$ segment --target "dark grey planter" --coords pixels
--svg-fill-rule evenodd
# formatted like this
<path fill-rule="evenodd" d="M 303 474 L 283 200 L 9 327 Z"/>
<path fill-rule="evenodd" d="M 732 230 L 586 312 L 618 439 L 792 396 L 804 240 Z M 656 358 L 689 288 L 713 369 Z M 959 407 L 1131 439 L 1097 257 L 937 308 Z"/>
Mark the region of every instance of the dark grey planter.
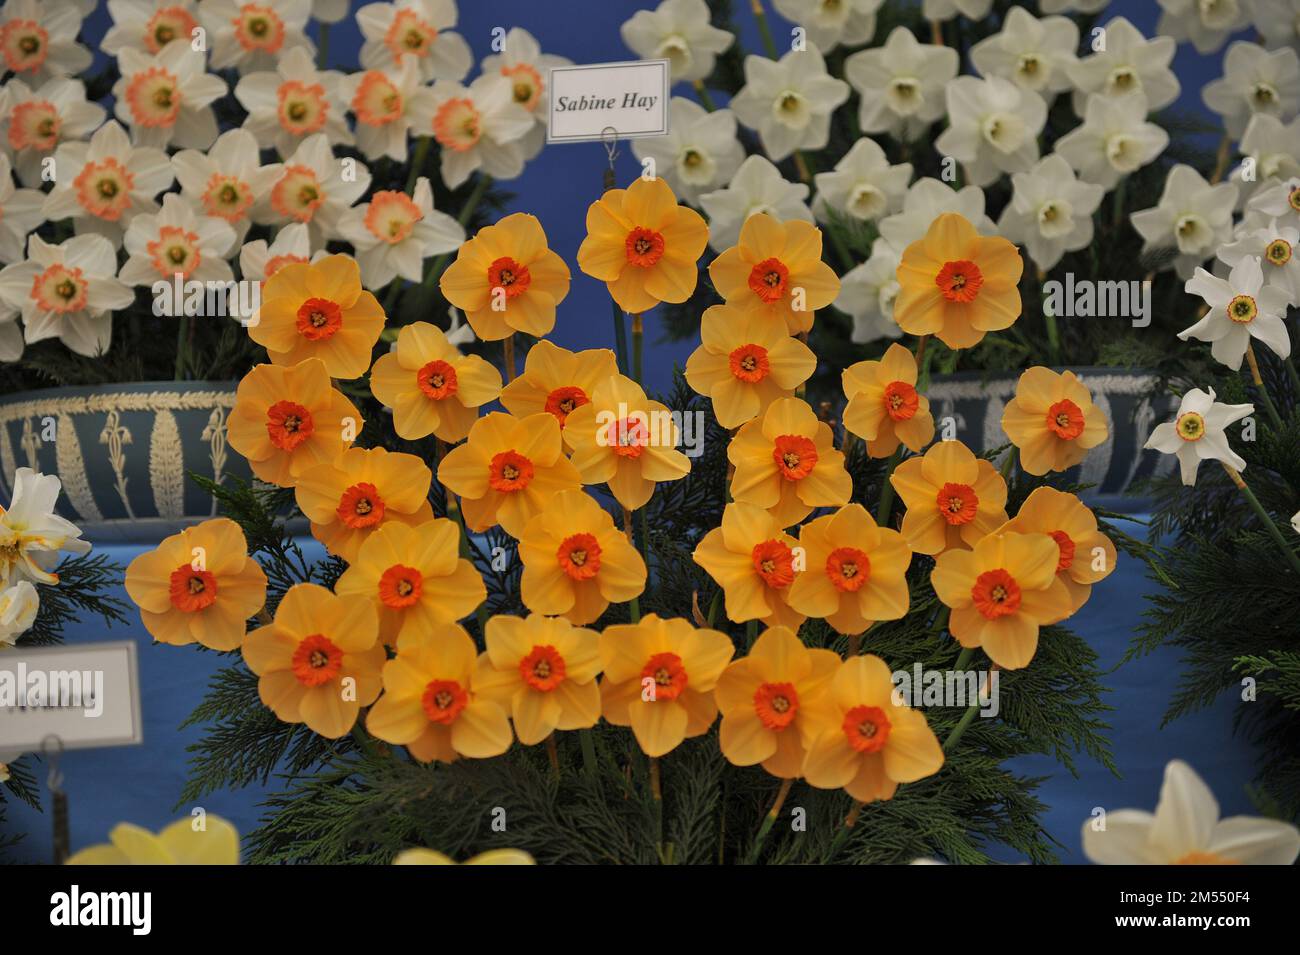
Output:
<path fill-rule="evenodd" d="M 182 528 L 215 515 L 216 502 L 188 477 L 190 471 L 220 482 L 233 475 L 249 477 L 248 463 L 227 444 L 226 425 L 235 397 L 236 382 L 161 381 L 83 386 L 24 392 L 0 397 L 0 498 L 9 499 L 15 468 L 27 466 L 59 476 L 63 485 L 56 511 L 78 525 L 89 540 L 156 541 Z"/>
<path fill-rule="evenodd" d="M 1176 397 L 1157 392 L 1157 378 L 1149 372 L 1100 367 L 1069 368 L 1080 378 L 1111 425 L 1108 441 L 1090 451 L 1081 464 L 1065 472 L 1064 481 L 1095 485 L 1081 496 L 1087 503 L 1129 512 L 1144 511 L 1149 502 L 1139 485 L 1150 478 L 1170 473 L 1177 463 L 1173 457 L 1142 449 L 1154 426 L 1171 418 L 1178 404 Z M 955 417 L 958 437 L 978 454 L 1010 442 L 1000 425 L 1006 403 L 1013 397 L 1021 372 L 998 373 L 966 372 L 934 377 L 927 392 L 937 427 L 944 416 Z"/>

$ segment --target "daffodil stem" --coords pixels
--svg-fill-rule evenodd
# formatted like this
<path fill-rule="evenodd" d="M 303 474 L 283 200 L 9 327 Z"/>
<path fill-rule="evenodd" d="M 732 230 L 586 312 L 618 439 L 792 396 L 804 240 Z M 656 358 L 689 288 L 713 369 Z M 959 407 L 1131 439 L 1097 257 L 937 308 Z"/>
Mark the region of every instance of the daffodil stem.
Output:
<path fill-rule="evenodd" d="M 507 384 L 513 381 L 516 376 L 515 349 L 514 348 L 514 337 L 513 332 L 505 337 L 502 341 L 503 355 L 503 363 L 505 378 Z"/>
<path fill-rule="evenodd" d="M 1113 193 L 1112 215 L 1113 227 L 1117 233 L 1122 228 L 1126 220 L 1124 216 L 1124 208 L 1126 197 L 1128 179 L 1126 175 L 1120 179 Z"/>
<path fill-rule="evenodd" d="M 1060 364 L 1060 338 L 1056 317 L 1052 312 L 1049 305 L 1049 297 L 1044 290 L 1042 301 L 1042 308 L 1044 323 L 1048 341 L 1048 352 L 1049 364 L 1054 367 Z M 1046 276 L 1040 268 L 1038 275 L 1040 287 L 1046 288 Z"/>
<path fill-rule="evenodd" d="M 699 99 L 705 110 L 711 112 L 716 110 L 716 104 L 707 88 L 702 80 L 696 80 L 694 83 L 694 88 Z"/>
<path fill-rule="evenodd" d="M 813 180 L 809 163 L 802 151 L 795 151 L 794 158 L 796 169 L 801 180 L 805 183 L 811 186 L 813 184 Z"/>
<path fill-rule="evenodd" d="M 174 380 L 179 381 L 183 380 L 186 368 L 189 333 L 193 319 L 190 315 L 182 314 L 179 319 L 177 327 L 177 345 L 174 370 Z"/>
<path fill-rule="evenodd" d="M 418 141 L 406 183 L 405 191 L 408 195 L 412 195 L 420 174 L 423 170 L 432 142 L 432 136 L 421 136 Z"/>
<path fill-rule="evenodd" d="M 747 648 L 752 648 L 758 636 L 758 631 L 759 623 L 757 619 L 746 622 L 746 632 Z"/>
<path fill-rule="evenodd" d="M 590 779 L 594 781 L 597 776 L 597 760 L 594 742 L 593 730 L 589 728 L 579 730 L 579 738 L 585 772 Z"/>
<path fill-rule="evenodd" d="M 621 374 L 627 375 L 629 371 L 628 358 L 628 347 L 624 314 L 617 302 L 612 301 L 615 337 L 615 349 L 617 366 Z"/>
<path fill-rule="evenodd" d="M 382 305 L 382 309 L 385 315 L 386 319 L 391 316 L 394 311 L 401 293 L 403 282 L 402 278 L 398 276 L 391 281 L 386 292 Z"/>
<path fill-rule="evenodd" d="M 941 46 L 945 45 L 942 29 L 942 22 L 933 19 L 930 23 L 932 43 L 934 45 Z"/>
<path fill-rule="evenodd" d="M 881 527 L 887 527 L 895 498 L 895 490 L 890 479 L 902 457 L 903 447 L 900 443 L 889 459 L 882 480 L 881 496 L 878 505 L 876 517 L 876 523 Z"/>
<path fill-rule="evenodd" d="M 319 37 L 317 61 L 317 65 L 318 69 L 323 70 L 327 69 L 328 63 L 330 24 L 323 22 L 319 22 Z"/>
<path fill-rule="evenodd" d="M 558 779 L 561 773 L 558 755 L 558 748 L 554 730 L 545 740 L 545 745 L 548 758 L 553 774 Z"/>
<path fill-rule="evenodd" d="M 845 659 L 856 656 L 860 653 L 862 633 L 855 633 L 848 636 Z"/>
<path fill-rule="evenodd" d="M 1300 374 L 1293 360 L 1282 360 L 1291 379 L 1293 390 L 1295 394 L 1296 401 L 1300 403 Z"/>
<path fill-rule="evenodd" d="M 961 737 L 979 712 L 980 703 L 976 701 L 968 707 L 960 720 L 943 743 L 942 748 L 944 752 L 949 751 Z"/>
<path fill-rule="evenodd" d="M 751 8 L 765 49 L 769 57 L 775 60 L 780 58 L 766 15 L 762 0 L 751 0 Z"/>
<path fill-rule="evenodd" d="M 632 377 L 639 384 L 643 384 L 643 361 L 644 331 L 642 315 L 638 313 L 632 316 Z"/>
<path fill-rule="evenodd" d="M 834 837 L 824 862 L 831 863 L 851 834 L 856 825 L 864 804 L 860 801 L 855 800 L 842 825 Z"/>
<path fill-rule="evenodd" d="M 1000 474 L 1004 481 L 1009 481 L 1017 460 L 1018 450 L 1014 445 L 1007 449 L 1006 455 L 1000 468 Z"/>
<path fill-rule="evenodd" d="M 793 778 L 783 779 L 771 809 L 765 816 L 744 863 L 751 866 L 757 861 L 766 838 L 779 816 L 781 810 L 794 782 Z"/>
<path fill-rule="evenodd" d="M 649 777 L 654 810 L 656 847 L 661 862 L 666 864 L 670 857 L 670 852 L 663 839 L 663 801 L 660 763 L 658 757 L 649 757 Z"/>
<path fill-rule="evenodd" d="M 969 666 L 970 662 L 974 655 L 974 648 L 963 648 L 956 661 L 953 668 L 955 672 L 962 672 Z"/>
<path fill-rule="evenodd" d="M 917 390 L 922 393 L 928 390 L 930 365 L 932 360 L 933 350 L 927 351 L 927 346 L 930 338 L 929 334 L 920 336 L 918 340 L 915 360 L 918 367 Z"/>
<path fill-rule="evenodd" d="M 623 507 L 623 527 L 625 535 L 630 543 L 637 548 L 642 557 L 643 561 L 647 561 L 643 543 L 638 545 L 637 536 L 634 530 L 634 510 Z M 640 619 L 640 610 L 639 597 L 634 595 L 628 603 L 631 617 L 631 623 L 637 623 Z"/>
<path fill-rule="evenodd" d="M 710 629 L 714 626 L 719 610 L 721 609 L 724 598 L 724 593 L 720 588 L 715 594 L 710 603 L 706 619 L 706 624 Z"/>
<path fill-rule="evenodd" d="M 1271 421 L 1277 430 L 1281 431 L 1283 427 L 1282 420 L 1263 381 L 1255 352 L 1252 344 L 1248 342 L 1245 354 L 1251 373 L 1253 382 L 1260 396 Z"/>
<path fill-rule="evenodd" d="M 1221 462 L 1230 479 L 1242 494 L 1279 547 L 1294 571 L 1300 576 L 1300 557 L 1288 543 L 1282 532 L 1236 469 L 1225 463 Z"/>
<path fill-rule="evenodd" d="M 1216 184 L 1222 179 L 1227 169 L 1231 154 L 1232 137 L 1226 131 L 1221 140 L 1218 148 L 1215 167 L 1210 180 L 1210 184 Z"/>

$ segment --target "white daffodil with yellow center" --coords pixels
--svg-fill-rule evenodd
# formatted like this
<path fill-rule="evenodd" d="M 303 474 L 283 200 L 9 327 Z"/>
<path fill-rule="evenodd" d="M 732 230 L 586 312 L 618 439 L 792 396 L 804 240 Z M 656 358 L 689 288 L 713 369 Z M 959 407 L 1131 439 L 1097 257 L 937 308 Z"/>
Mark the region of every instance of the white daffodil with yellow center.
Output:
<path fill-rule="evenodd" d="M 1191 389 L 1183 396 L 1175 420 L 1157 425 L 1144 445 L 1144 449 L 1152 449 L 1177 456 L 1184 485 L 1191 486 L 1195 484 L 1198 466 L 1201 460 L 1217 460 L 1239 472 L 1245 469 L 1247 463 L 1230 448 L 1225 429 L 1231 424 L 1253 413 L 1255 408 L 1252 404 L 1229 405 L 1216 402 L 1214 389 Z"/>
<path fill-rule="evenodd" d="M 413 282 L 422 281 L 424 260 L 432 256 L 455 251 L 465 239 L 464 230 L 452 216 L 434 210 L 431 186 L 427 178 L 419 177 L 412 197 L 400 192 L 386 190 L 373 193 L 369 202 L 348 210 L 340 221 L 340 230 L 345 239 L 353 245 L 361 271 L 363 283 L 367 288 L 379 289 L 399 276 Z"/>
<path fill-rule="evenodd" d="M 273 144 L 282 159 L 292 155 L 305 139 L 315 134 L 323 134 L 331 145 L 352 145 L 355 141 L 347 123 L 345 102 L 341 90 L 343 75 L 336 71 L 318 71 L 307 49 L 294 48 L 278 59 L 271 70 L 249 73 L 241 78 L 234 88 L 235 97 L 248 112 L 243 127 L 261 143 Z"/>
<path fill-rule="evenodd" d="M 1013 197 L 997 224 L 1002 235 L 1014 243 L 1025 246 L 1031 258 L 1040 270 L 1047 271 L 1056 265 L 1065 253 L 1087 247 L 1093 240 L 1093 215 L 1101 201 L 1105 190 L 1101 186 L 1077 180 L 1068 162 L 1060 155 L 1054 154 L 1040 160 L 1031 170 L 1013 175 Z"/>
<path fill-rule="evenodd" d="M 1155 813 L 1123 808 L 1089 820 L 1082 825 L 1083 852 L 1096 864 L 1173 865 L 1228 865 L 1239 864 L 1292 865 L 1300 853 L 1300 833 L 1294 825 L 1280 820 L 1242 816 L 1221 819 L 1219 806 L 1210 789 L 1188 764 L 1178 759 L 1167 763 Z"/>
<path fill-rule="evenodd" d="M 1171 37 L 1163 35 L 1149 39 L 1125 17 L 1115 17 L 1102 26 L 1106 40 L 1104 48 L 1080 59 L 1066 70 L 1076 88 L 1073 97 L 1075 113 L 1084 115 L 1086 101 L 1094 94 L 1118 100 L 1139 92 L 1146 97 L 1151 113 L 1162 109 L 1178 99 L 1181 86 L 1170 66 L 1177 44 Z"/>
<path fill-rule="evenodd" d="M 724 188 L 701 195 L 698 202 L 709 218 L 709 244 L 716 251 L 721 252 L 737 244 L 743 224 L 750 216 L 763 213 L 783 222 L 795 220 L 813 222 L 813 215 L 806 204 L 809 188 L 805 183 L 789 183 L 769 160 L 759 155 L 751 155 L 744 160 Z"/>
<path fill-rule="evenodd" d="M 1215 360 L 1235 370 L 1239 369 L 1252 339 L 1260 341 L 1284 360 L 1290 356 L 1291 344 L 1285 321 L 1289 299 L 1288 293 L 1276 286 L 1265 286 L 1261 259 L 1256 256 L 1241 257 L 1232 268 L 1227 281 L 1199 267 L 1185 286 L 1187 293 L 1201 297 L 1209 309 L 1198 322 L 1177 334 L 1180 339 L 1192 338 L 1211 343 L 1211 352 Z"/>
<path fill-rule="evenodd" d="M 368 190 L 372 178 L 368 168 L 359 161 L 348 176 L 344 174 L 344 164 L 337 160 L 325 134 L 318 133 L 307 138 L 284 163 L 281 177 L 272 187 L 266 200 L 255 205 L 252 214 L 255 222 L 274 224 L 297 222 L 308 226 L 313 247 L 320 248 L 330 239 L 340 238 L 339 225 L 341 217 Z"/>
<path fill-rule="evenodd" d="M 44 584 L 56 584 L 59 576 L 52 572 L 60 559 L 60 552 L 83 554 L 90 551 L 91 543 L 81 539 L 81 531 L 70 522 L 54 513 L 55 503 L 62 487 L 59 478 L 52 475 L 43 475 L 29 468 L 21 467 L 16 470 L 13 483 L 14 491 L 8 509 L 0 507 L 0 588 L 7 588 L 22 580 Z"/>
<path fill-rule="evenodd" d="M 717 55 L 730 48 L 736 39 L 730 32 L 712 26 L 710 9 L 705 0 L 664 0 L 653 10 L 640 10 L 620 26 L 620 34 L 625 44 L 641 59 L 668 59 L 673 82 L 693 82 L 703 80 L 713 71 Z"/>
<path fill-rule="evenodd" d="M 819 150 L 828 143 L 831 113 L 848 99 L 850 89 L 848 83 L 828 75 L 823 57 L 814 45 L 809 44 L 806 50 L 792 50 L 777 61 L 755 55 L 747 56 L 744 63 L 745 85 L 731 101 L 731 109 L 743 125 L 757 131 L 767 156 L 778 162 L 799 150 Z"/>
<path fill-rule="evenodd" d="M 844 77 L 859 95 L 859 124 L 863 133 L 888 133 L 894 137 L 909 141 L 919 139 L 932 123 L 944 115 L 944 85 L 958 73 L 959 59 L 958 52 L 948 47 L 920 43 L 908 27 L 898 26 L 891 32 L 883 46 L 859 51 L 844 59 Z"/>
<path fill-rule="evenodd" d="M 426 83 L 435 80 L 461 81 L 473 65 L 473 54 L 463 37 L 452 31 L 457 24 L 457 5 L 449 0 L 400 0 L 391 2 L 365 4 L 356 10 L 356 21 L 364 41 L 358 58 L 365 69 L 392 71 L 405 59 L 414 63 L 420 81 Z"/>
<path fill-rule="evenodd" d="M 1180 163 L 1170 170 L 1160 199 L 1155 207 L 1133 213 L 1131 219 L 1134 229 L 1144 238 L 1143 255 L 1159 250 L 1176 250 L 1177 255 L 1170 257 L 1164 267 L 1173 267 L 1180 278 L 1189 279 L 1196 266 L 1215 253 L 1218 247 L 1231 239 L 1233 207 L 1238 193 L 1237 187 L 1230 183 L 1210 184 L 1192 167 Z"/>
<path fill-rule="evenodd" d="M 170 145 L 186 148 L 208 149 L 217 137 L 218 127 L 211 103 L 225 95 L 228 88 L 224 80 L 205 71 L 205 55 L 187 40 L 170 43 L 154 54 L 130 48 L 124 49 L 118 59 L 121 76 L 113 88 L 116 117 L 129 127 L 136 145 L 164 148 Z"/>
<path fill-rule="evenodd" d="M 737 136 L 737 121 L 734 113 L 724 108 L 709 112 L 693 101 L 682 97 L 672 97 L 669 106 L 669 131 L 666 136 L 641 138 L 632 141 L 633 152 L 640 161 L 654 160 L 656 174 L 664 179 L 680 199 L 698 206 L 701 194 L 724 187 L 733 179 L 745 157 L 745 151 Z"/>
<path fill-rule="evenodd" d="M 170 193 L 165 196 L 161 210 L 156 214 L 144 214 L 135 218 L 126 232 L 125 247 L 130 256 L 121 269 L 120 279 L 127 284 L 151 286 L 158 281 L 171 282 L 177 274 L 184 281 L 211 282 L 233 282 L 233 273 L 225 257 L 236 243 L 235 231 L 222 219 L 198 214 L 180 195 Z"/>
<path fill-rule="evenodd" d="M 1218 250 L 1218 259 L 1232 267 L 1247 259 L 1258 257 L 1266 285 L 1283 293 L 1289 306 L 1300 305 L 1300 230 L 1291 225 L 1284 225 L 1275 220 L 1269 220 L 1263 227 L 1252 230 L 1239 229 L 1238 239 Z"/>

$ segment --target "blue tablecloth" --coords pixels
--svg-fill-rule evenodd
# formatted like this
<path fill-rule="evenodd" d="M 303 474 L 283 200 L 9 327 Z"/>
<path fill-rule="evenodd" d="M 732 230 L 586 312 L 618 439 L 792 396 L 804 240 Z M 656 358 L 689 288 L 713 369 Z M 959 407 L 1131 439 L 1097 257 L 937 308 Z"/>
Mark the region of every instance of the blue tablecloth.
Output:
<path fill-rule="evenodd" d="M 1075 779 L 1050 757 L 1021 758 L 1012 765 L 1023 774 L 1049 776 L 1039 795 L 1050 807 L 1044 821 L 1051 835 L 1063 845 L 1062 860 L 1080 863 L 1080 826 L 1094 808 L 1153 807 L 1168 759 L 1184 758 L 1201 773 L 1217 794 L 1225 814 L 1251 811 L 1244 788 L 1250 777 L 1256 754 L 1231 735 L 1232 699 L 1225 697 L 1217 706 L 1159 730 L 1159 722 L 1181 671 L 1176 652 L 1160 651 L 1109 674 L 1113 749 L 1123 778 L 1119 779 L 1085 756 L 1079 760 L 1080 777 Z M 174 808 L 186 776 L 187 746 L 201 737 L 202 728 L 177 729 L 203 696 L 208 679 L 222 666 L 223 657 L 191 647 L 154 646 L 136 617 L 127 629 L 105 630 L 98 621 L 86 621 L 68 632 L 69 643 L 130 637 L 139 641 L 144 733 L 144 745 L 67 753 L 63 762 L 71 813 L 73 849 L 103 841 L 109 829 L 119 821 L 130 821 L 155 830 L 195 808 L 188 805 Z M 1099 651 L 1103 667 L 1111 667 L 1121 658 L 1139 621 L 1149 584 L 1137 562 L 1126 559 L 1112 576 L 1095 588 L 1089 604 L 1074 618 L 1073 625 Z M 11 803 L 9 826 L 30 833 L 16 853 L 19 861 L 42 862 L 51 856 L 50 816 Z M 212 793 L 199 802 L 203 809 L 231 820 L 242 834 L 257 826 L 262 789 Z M 98 547 L 124 565 L 143 548 L 117 544 Z M 314 542 L 308 542 L 310 558 L 323 553 Z"/>

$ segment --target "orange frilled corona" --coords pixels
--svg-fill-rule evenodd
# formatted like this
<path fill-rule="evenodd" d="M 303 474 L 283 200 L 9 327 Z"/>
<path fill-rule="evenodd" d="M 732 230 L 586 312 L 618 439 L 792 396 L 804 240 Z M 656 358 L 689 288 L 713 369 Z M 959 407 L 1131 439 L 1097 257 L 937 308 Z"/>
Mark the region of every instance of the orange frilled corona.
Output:
<path fill-rule="evenodd" d="M 611 189 L 589 207 L 586 220 L 587 234 L 578 251 L 578 262 L 582 272 L 607 283 L 610 294 L 623 311 L 635 314 L 645 312 L 661 302 L 678 303 L 686 301 L 694 291 L 698 276 L 696 263 L 708 243 L 708 228 L 703 218 L 693 210 L 679 205 L 670 187 L 661 178 L 639 178 L 626 189 Z"/>
<path fill-rule="evenodd" d="M 822 261 L 822 235 L 817 227 L 801 220 L 781 222 L 765 212 L 749 215 L 742 226 L 738 244 L 719 255 L 709 266 L 709 273 L 718 291 L 729 305 L 757 312 L 792 335 L 811 331 L 816 310 L 831 304 L 839 293 L 840 282 L 834 271 Z"/>
<path fill-rule="evenodd" d="M 618 373 L 615 354 L 610 349 L 595 349 L 573 352 L 541 339 L 528 351 L 523 373 L 501 391 L 501 402 L 511 414 L 521 418 L 544 411 L 553 415 L 563 429 L 572 411 L 588 403 L 597 386 Z"/>
<path fill-rule="evenodd" d="M 893 317 L 902 330 L 913 335 L 934 335 L 950 348 L 959 349 L 976 346 L 987 332 L 1008 329 L 1020 316 L 1021 302 L 1018 286 L 1024 264 L 1016 247 L 1003 237 L 981 237 L 970 222 L 957 213 L 943 213 L 932 222 L 925 236 L 907 247 L 896 272 L 900 288 L 894 307 Z"/>
<path fill-rule="evenodd" d="M 332 386 L 325 364 L 319 358 L 309 358 L 293 366 L 258 364 L 240 380 L 228 425 L 228 436 L 232 448 L 247 459 L 254 474 L 263 481 L 283 487 L 293 487 L 296 476 L 313 467 L 334 462 L 361 430 L 364 421 L 352 402 Z"/>
<path fill-rule="evenodd" d="M 570 270 L 559 255 L 549 249 L 545 232 L 535 216 L 516 212 L 481 230 L 462 245 L 456 259 L 441 276 L 440 286 L 448 302 L 462 310 L 478 338 L 488 341 L 502 340 L 517 331 L 536 337 L 548 334 L 555 325 L 557 305 L 569 294 Z"/>

